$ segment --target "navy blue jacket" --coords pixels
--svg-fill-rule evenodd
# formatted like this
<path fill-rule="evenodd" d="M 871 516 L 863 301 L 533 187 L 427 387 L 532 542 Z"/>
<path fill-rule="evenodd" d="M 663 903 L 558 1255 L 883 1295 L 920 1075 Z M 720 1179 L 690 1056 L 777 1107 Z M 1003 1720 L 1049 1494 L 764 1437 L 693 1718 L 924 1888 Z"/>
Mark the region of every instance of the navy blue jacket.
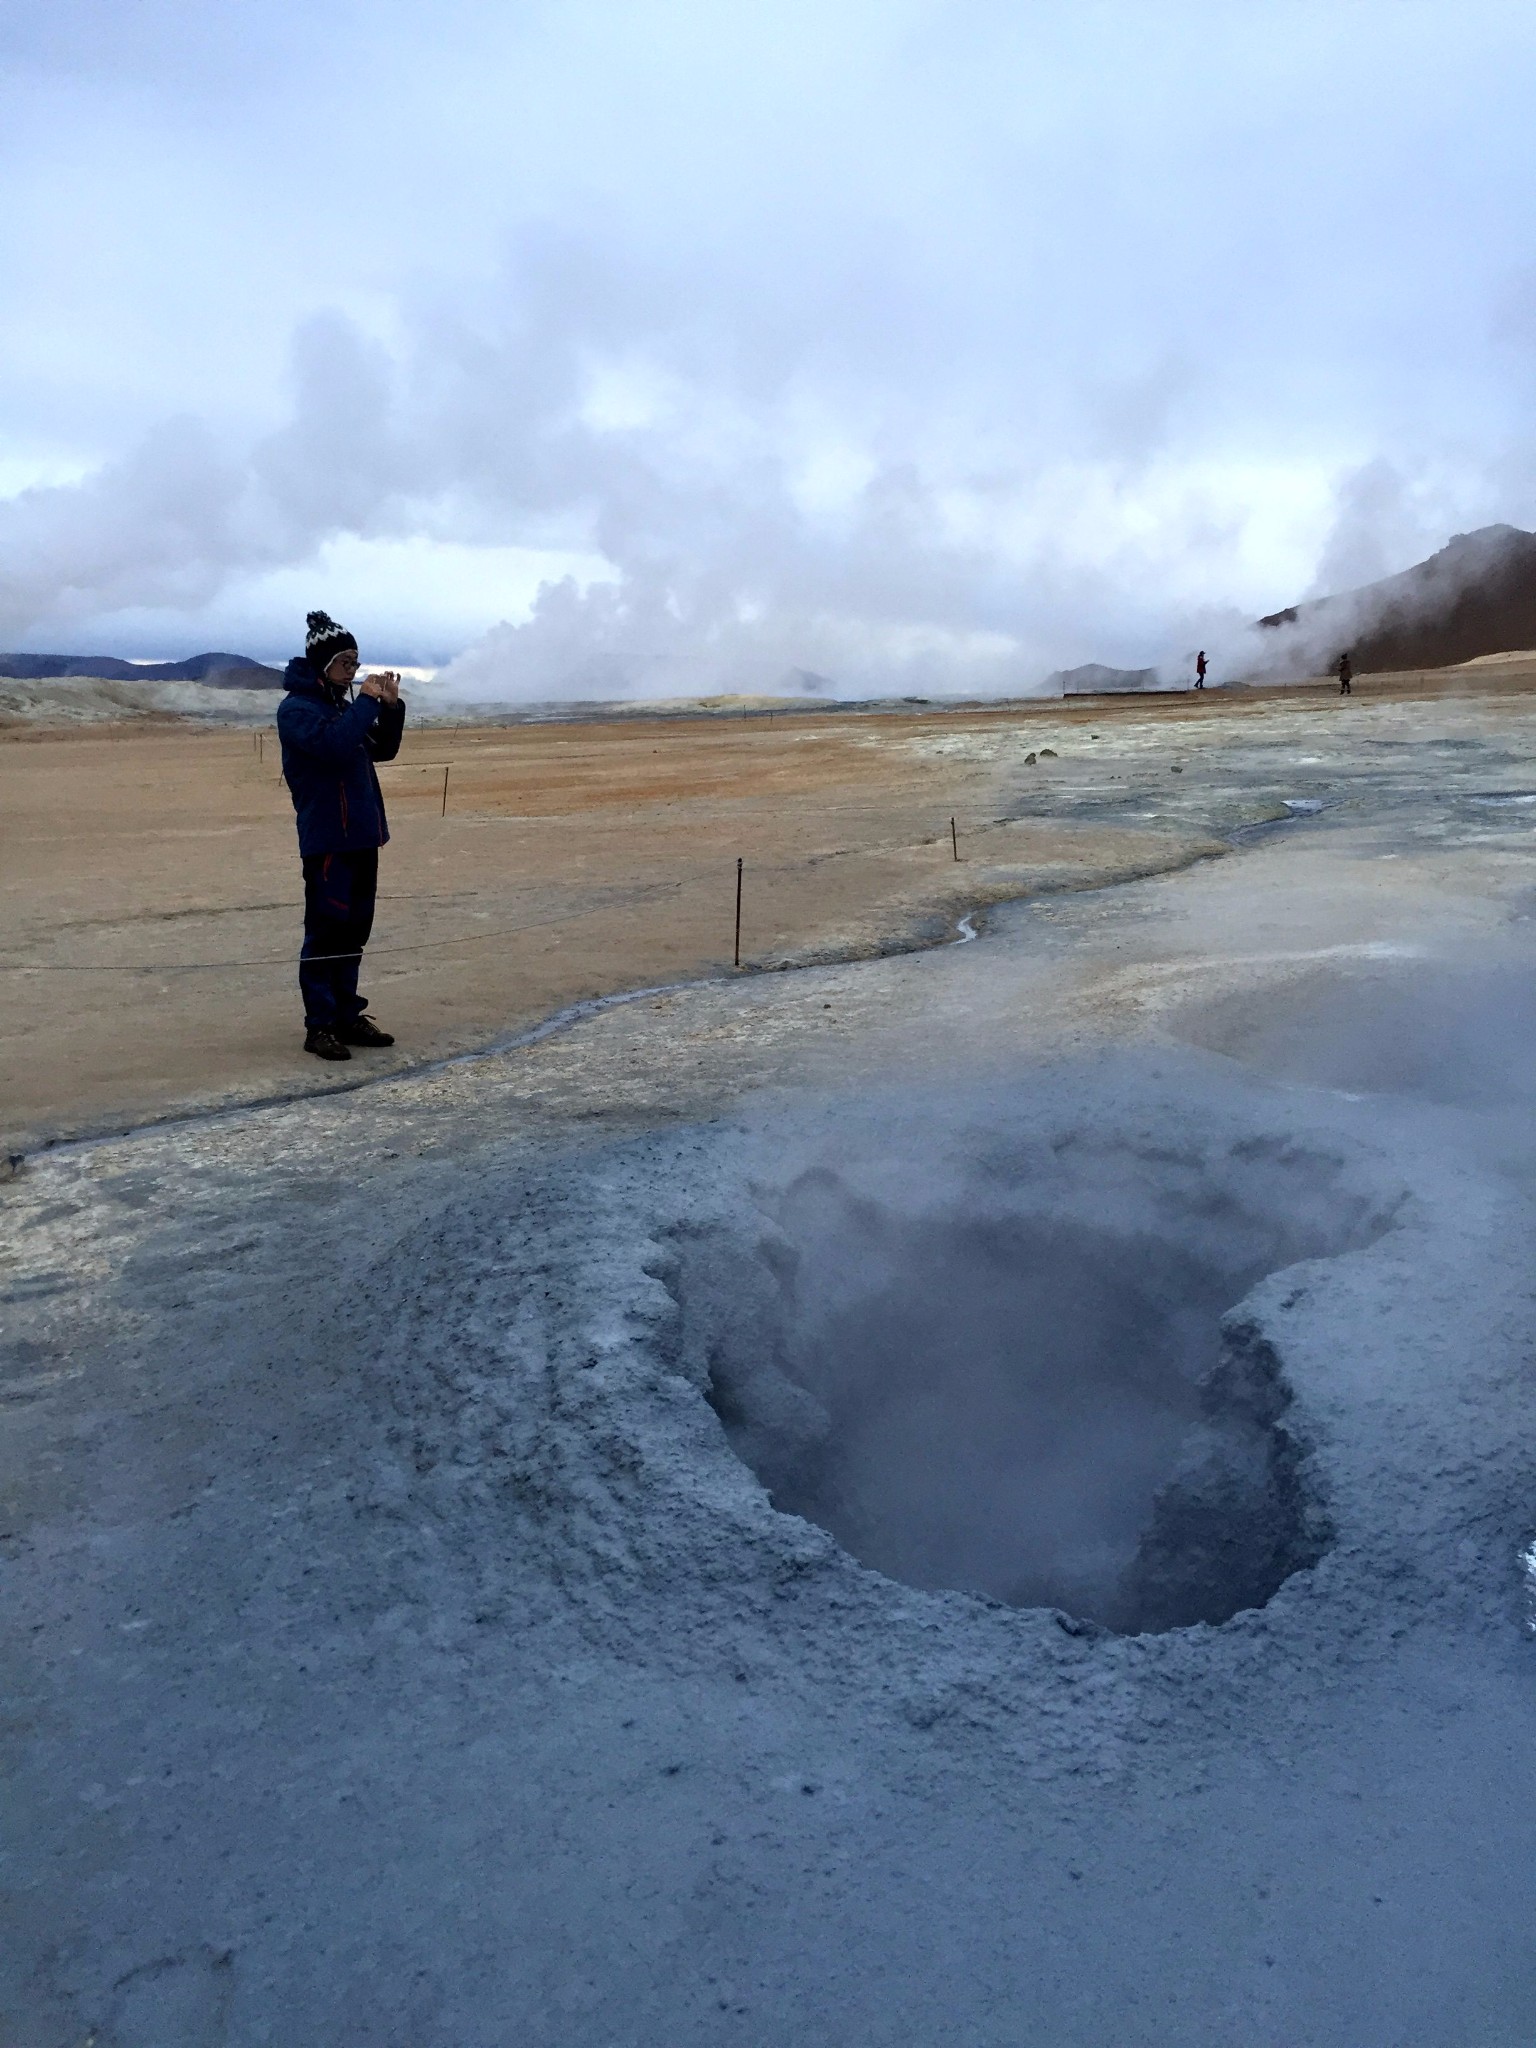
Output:
<path fill-rule="evenodd" d="M 286 694 L 277 716 L 283 771 L 295 808 L 301 856 L 373 849 L 386 843 L 389 836 L 382 795 L 373 763 L 393 759 L 399 751 L 405 712 L 403 704 L 388 706 L 368 695 L 348 703 L 345 691 L 327 681 L 305 657 L 295 657 L 285 671 Z"/>

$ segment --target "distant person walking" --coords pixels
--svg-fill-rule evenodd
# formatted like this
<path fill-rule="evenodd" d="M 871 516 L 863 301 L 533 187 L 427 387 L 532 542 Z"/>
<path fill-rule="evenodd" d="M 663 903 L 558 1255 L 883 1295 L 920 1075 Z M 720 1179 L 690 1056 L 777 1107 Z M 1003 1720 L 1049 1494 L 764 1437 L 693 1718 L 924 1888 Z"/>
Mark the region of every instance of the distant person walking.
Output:
<path fill-rule="evenodd" d="M 298 976 L 305 1009 L 305 1050 L 325 1060 L 348 1061 L 351 1046 L 382 1047 L 395 1043 L 367 1014 L 366 999 L 358 993 L 359 966 L 373 923 L 379 850 L 389 836 L 375 762 L 393 760 L 399 749 L 406 710 L 394 672 L 367 676 L 351 695 L 359 663 L 356 639 L 323 611 L 309 612 L 305 654 L 290 661 L 284 676 L 286 695 L 277 715 L 284 775 L 294 804 L 305 887 L 305 931 Z"/>
<path fill-rule="evenodd" d="M 1352 695 L 1352 679 L 1353 671 L 1350 653 L 1346 651 L 1338 658 L 1337 673 L 1339 679 L 1341 696 Z"/>
<path fill-rule="evenodd" d="M 1195 689 L 1202 690 L 1206 687 L 1205 682 L 1207 671 L 1207 657 L 1203 649 L 1197 653 Z"/>

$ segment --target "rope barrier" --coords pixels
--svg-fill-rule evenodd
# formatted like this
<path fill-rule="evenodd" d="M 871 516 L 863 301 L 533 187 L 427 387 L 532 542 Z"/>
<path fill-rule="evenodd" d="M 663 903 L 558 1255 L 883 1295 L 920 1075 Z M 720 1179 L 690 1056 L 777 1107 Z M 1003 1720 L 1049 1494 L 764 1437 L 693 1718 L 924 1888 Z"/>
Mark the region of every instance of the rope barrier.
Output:
<path fill-rule="evenodd" d="M 466 933 L 435 939 L 384 946 L 369 945 L 364 949 L 368 958 L 389 956 L 514 936 L 522 932 L 569 922 L 598 910 L 645 901 L 686 886 L 682 880 L 611 894 L 602 900 L 491 931 Z M 288 954 L 240 960 L 145 963 L 104 963 L 0 962 L 0 972 L 39 973 L 48 972 L 152 974 L 246 969 L 271 965 L 292 969 L 298 956 Z M 306 956 L 309 964 L 363 957 L 357 950 L 342 953 Z"/>
<path fill-rule="evenodd" d="M 605 890 L 566 910 L 489 930 L 392 945 L 368 945 L 364 950 L 370 959 L 491 941 L 579 919 L 605 909 L 654 900 L 689 886 L 717 886 L 713 875 L 698 875 L 673 881 L 641 885 L 627 890 Z M 270 966 L 292 969 L 298 956 L 289 953 L 236 960 L 106 963 L 0 961 L 0 973 L 157 974 L 234 971 Z M 909 846 L 903 840 L 869 847 L 829 848 L 793 861 L 762 864 L 756 871 L 761 875 L 781 874 L 844 858 L 873 857 Z M 318 964 L 363 957 L 356 952 L 306 956 L 309 963 Z M 991 818 L 971 827 L 973 832 L 1011 821 Z M 228 915 L 229 910 L 216 909 L 188 915 Z M 303 908 L 298 904 L 259 908 Z"/>

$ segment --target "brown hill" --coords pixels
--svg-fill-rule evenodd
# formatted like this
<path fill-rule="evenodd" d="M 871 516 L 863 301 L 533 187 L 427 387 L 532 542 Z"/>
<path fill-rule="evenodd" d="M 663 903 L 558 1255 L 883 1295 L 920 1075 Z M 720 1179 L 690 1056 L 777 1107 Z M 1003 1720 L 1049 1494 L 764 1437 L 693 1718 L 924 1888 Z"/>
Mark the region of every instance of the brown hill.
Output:
<path fill-rule="evenodd" d="M 1347 647 L 1357 673 L 1438 667 L 1484 655 L 1536 647 L 1536 534 L 1503 524 L 1454 537 L 1443 549 L 1405 571 L 1356 590 L 1297 605 L 1263 618 L 1257 624 L 1270 630 L 1290 629 L 1320 668 L 1328 668 Z"/>

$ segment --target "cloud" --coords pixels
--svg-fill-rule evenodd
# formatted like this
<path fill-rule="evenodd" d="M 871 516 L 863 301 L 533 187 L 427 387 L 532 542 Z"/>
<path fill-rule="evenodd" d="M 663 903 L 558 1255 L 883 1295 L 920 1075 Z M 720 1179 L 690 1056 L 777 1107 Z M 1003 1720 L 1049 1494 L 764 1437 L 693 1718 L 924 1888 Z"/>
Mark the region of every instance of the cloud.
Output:
<path fill-rule="evenodd" d="M 534 239 L 488 324 L 436 306 L 388 345 L 335 310 L 304 322 L 290 349 L 288 418 L 240 449 L 193 419 L 152 429 L 131 454 L 78 484 L 27 491 L 0 505 L 0 636 L 70 626 L 128 607 L 199 608 L 245 577 L 303 564 L 340 535 L 395 548 L 406 539 L 581 553 L 592 565 L 583 585 L 558 579 L 523 621 L 500 628 L 450 679 L 477 694 L 626 695 L 777 686 L 792 671 L 820 671 L 849 693 L 1025 689 L 1077 646 L 1085 605 L 1104 617 L 1114 604 L 1112 512 L 1136 471 L 1106 456 L 1094 465 L 1103 518 L 1065 547 L 1060 519 L 1041 509 L 1065 493 L 1080 507 L 1094 490 L 1085 471 L 1067 481 L 1002 433 L 915 434 L 871 405 L 855 420 L 794 366 L 736 353 L 733 332 L 657 278 L 588 245 Z"/>
<path fill-rule="evenodd" d="M 293 579 L 346 553 L 353 588 L 410 637 L 410 561 L 549 559 L 558 571 L 534 603 L 515 577 L 504 622 L 454 669 L 455 687 L 531 694 L 755 688 L 810 670 L 853 692 L 1020 689 L 1062 665 L 1176 660 L 1235 620 L 1411 558 L 1458 526 L 1536 513 L 1524 370 L 1493 331 L 1528 277 L 1524 88 L 1536 83 L 1536 32 L 1473 0 L 1451 28 L 1423 10 L 1294 5 L 1244 14 L 1190 0 L 1150 15 L 1124 1 L 1054 14 L 986 4 L 744 6 L 701 28 L 681 4 L 507 8 L 314 5 L 199 11 L 173 0 L 125 16 L 92 0 L 26 1 L 6 60 L 16 116 L 0 139 L 0 364 L 0 469 L 81 478 L 0 499 L 0 640 L 53 640 L 117 621 L 157 637 L 152 652 L 259 627 L 265 653 L 290 643 Z M 416 630 L 454 639 L 423 585 Z M 465 603 L 461 644 L 497 606 Z"/>
<path fill-rule="evenodd" d="M 39 618 L 58 620 L 86 617 L 127 604 L 156 603 L 194 608 L 218 591 L 232 562 L 264 559 L 263 545 L 244 514 L 248 480 L 241 464 L 225 455 L 208 429 L 197 420 L 174 419 L 149 433 L 131 453 L 79 483 L 27 489 L 0 504 L 0 633 L 23 631 Z"/>
<path fill-rule="evenodd" d="M 294 338 L 291 367 L 292 408 L 286 425 L 242 448 L 231 444 L 197 417 L 176 417 L 150 429 L 128 454 L 75 483 L 27 488 L 0 503 L 0 636 L 22 634 L 39 620 L 59 627 L 131 606 L 198 610 L 240 576 L 301 562 L 337 533 L 394 534 L 416 526 L 412 497 L 423 472 L 418 452 L 397 440 L 388 356 L 345 319 L 329 314 L 306 322 Z"/>
<path fill-rule="evenodd" d="M 1422 463 L 1414 476 L 1382 456 L 1346 472 L 1336 484 L 1332 522 L 1324 539 L 1308 598 L 1316 598 L 1375 582 L 1413 564 L 1441 545 L 1463 514 L 1453 479 L 1431 475 Z"/>

